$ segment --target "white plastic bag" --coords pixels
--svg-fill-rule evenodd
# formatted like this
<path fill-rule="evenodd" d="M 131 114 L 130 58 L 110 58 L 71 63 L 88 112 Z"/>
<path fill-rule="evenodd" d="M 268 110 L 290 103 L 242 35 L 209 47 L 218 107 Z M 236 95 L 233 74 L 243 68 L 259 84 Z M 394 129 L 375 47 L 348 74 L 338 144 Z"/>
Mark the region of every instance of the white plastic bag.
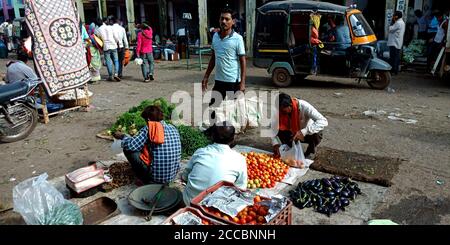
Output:
<path fill-rule="evenodd" d="M 296 142 L 292 142 L 292 148 L 285 144 L 281 145 L 279 151 L 280 149 L 280 155 L 282 160 L 290 166 L 293 167 L 300 167 L 301 169 L 301 165 L 305 166 L 305 159 L 302 147 L 300 141 Z"/>
<path fill-rule="evenodd" d="M 235 131 L 237 134 L 243 132 L 245 129 L 247 124 L 245 112 L 245 99 L 238 99 L 236 100 L 225 100 L 221 103 L 219 107 L 212 109 L 215 111 L 216 119 L 215 119 L 217 123 L 226 121 L 230 123 L 235 127 Z"/>
<path fill-rule="evenodd" d="M 143 63 L 143 59 L 139 58 L 136 58 L 135 60 L 135 64 L 139 66 L 141 66 Z"/>
<path fill-rule="evenodd" d="M 246 114 L 249 129 L 250 128 L 256 128 L 260 125 L 260 121 L 261 115 L 263 109 L 262 107 L 262 103 L 259 103 L 257 97 L 254 97 L 250 98 L 246 98 Z"/>
<path fill-rule="evenodd" d="M 77 205 L 65 199 L 61 193 L 47 181 L 47 173 L 42 174 L 42 175 L 25 180 L 14 187 L 13 192 L 13 197 L 14 211 L 20 213 L 27 224 L 32 225 L 81 225 L 83 221 L 82 213 Z"/>
<path fill-rule="evenodd" d="M 111 150 L 113 154 L 118 155 L 116 154 L 121 154 L 123 151 L 121 146 L 121 142 L 123 141 L 120 140 L 114 140 L 113 144 L 111 146 Z"/>

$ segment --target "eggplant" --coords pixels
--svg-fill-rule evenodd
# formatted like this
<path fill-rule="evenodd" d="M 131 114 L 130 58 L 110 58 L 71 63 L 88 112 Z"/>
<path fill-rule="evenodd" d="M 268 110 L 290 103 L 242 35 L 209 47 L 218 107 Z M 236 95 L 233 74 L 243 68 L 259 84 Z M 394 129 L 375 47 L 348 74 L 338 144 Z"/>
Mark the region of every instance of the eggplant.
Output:
<path fill-rule="evenodd" d="M 340 188 L 340 184 L 337 182 L 332 182 L 332 186 L 334 190 L 335 188 L 335 190 L 339 188 Z"/>
<path fill-rule="evenodd" d="M 334 197 L 332 198 L 330 198 L 329 201 L 330 205 L 335 205 L 335 204 L 338 199 L 339 198 Z"/>
<path fill-rule="evenodd" d="M 301 209 L 305 208 L 308 204 L 309 203 L 311 202 L 308 200 L 300 206 L 300 210 Z"/>
<path fill-rule="evenodd" d="M 333 211 L 332 209 L 328 208 L 326 208 L 327 216 L 330 217 Z"/>
<path fill-rule="evenodd" d="M 347 191 L 342 191 L 341 194 L 341 196 L 348 198 L 349 196 L 349 192 Z"/>
<path fill-rule="evenodd" d="M 317 207 L 316 211 L 320 213 L 323 213 L 324 211 L 324 207 Z"/>
<path fill-rule="evenodd" d="M 322 206 L 323 204 L 323 200 L 319 195 L 317 199 L 317 204 L 318 206 Z"/>
<path fill-rule="evenodd" d="M 342 204 L 343 207 L 345 207 L 349 205 L 350 203 L 348 199 L 343 197 L 341 197 L 340 200 Z"/>
<path fill-rule="evenodd" d="M 332 211 L 333 213 L 337 213 L 339 211 L 340 207 L 336 206 L 335 206 Z"/>
<path fill-rule="evenodd" d="M 339 207 L 342 207 L 342 203 L 339 198 L 336 198 L 335 205 Z"/>
<path fill-rule="evenodd" d="M 335 193 L 332 191 L 328 191 L 330 192 L 325 193 L 325 196 L 331 198 L 335 197 Z"/>
<path fill-rule="evenodd" d="M 325 187 L 330 187 L 332 185 L 330 181 L 331 180 L 326 179 L 322 179 L 322 182 Z"/>
<path fill-rule="evenodd" d="M 313 203 L 312 202 L 308 202 L 306 205 L 307 208 L 309 208 L 313 206 Z"/>

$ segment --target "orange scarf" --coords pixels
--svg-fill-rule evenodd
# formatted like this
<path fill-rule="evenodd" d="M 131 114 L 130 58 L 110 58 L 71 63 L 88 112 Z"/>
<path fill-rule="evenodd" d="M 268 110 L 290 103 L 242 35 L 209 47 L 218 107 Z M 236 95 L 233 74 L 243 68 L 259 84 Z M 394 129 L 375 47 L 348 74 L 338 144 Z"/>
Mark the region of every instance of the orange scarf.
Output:
<path fill-rule="evenodd" d="M 290 130 L 293 134 L 294 136 L 300 129 L 300 120 L 299 105 L 297 99 L 293 98 L 292 101 L 292 112 L 288 115 L 280 113 L 279 114 L 279 130 Z"/>
<path fill-rule="evenodd" d="M 149 121 L 148 124 L 148 131 L 149 135 L 148 135 L 150 143 L 155 144 L 163 144 L 164 142 L 164 130 L 163 125 L 159 122 L 155 122 Z M 151 164 L 152 160 L 152 156 L 150 151 L 149 150 L 149 145 L 145 144 L 143 149 L 140 155 L 140 159 L 147 165 L 149 166 Z"/>

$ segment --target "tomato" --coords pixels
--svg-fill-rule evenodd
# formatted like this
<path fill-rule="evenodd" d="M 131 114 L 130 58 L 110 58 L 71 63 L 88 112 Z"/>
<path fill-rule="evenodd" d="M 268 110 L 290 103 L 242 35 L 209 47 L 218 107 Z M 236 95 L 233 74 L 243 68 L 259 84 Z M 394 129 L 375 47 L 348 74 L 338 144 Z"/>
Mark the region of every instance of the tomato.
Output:
<path fill-rule="evenodd" d="M 254 218 L 258 217 L 257 216 L 256 212 L 254 211 L 250 211 L 248 215 Z"/>
<path fill-rule="evenodd" d="M 241 218 L 239 223 L 242 224 L 246 224 L 247 223 L 246 218 Z"/>
<path fill-rule="evenodd" d="M 239 218 L 237 217 L 233 217 L 233 222 L 239 223 Z"/>
<path fill-rule="evenodd" d="M 264 223 L 265 223 L 265 219 L 264 216 L 258 216 L 257 218 L 257 222 L 261 224 Z"/>
<path fill-rule="evenodd" d="M 257 196 L 254 197 L 254 202 L 256 203 L 261 202 L 261 197 L 257 195 Z"/>
<path fill-rule="evenodd" d="M 217 217 L 222 217 L 221 212 L 217 211 L 213 213 L 215 214 L 213 215 L 219 216 Z"/>
<path fill-rule="evenodd" d="M 267 211 L 267 207 L 263 206 L 262 206 L 258 209 L 258 213 L 260 216 L 264 216 L 267 215 L 268 209 Z"/>
<path fill-rule="evenodd" d="M 276 159 L 269 155 L 260 153 L 250 152 L 242 155 L 246 157 L 247 167 L 247 171 L 248 181 L 247 188 L 251 189 L 260 188 L 270 188 L 274 186 L 274 182 L 281 181 L 284 177 L 288 171 L 289 167 L 278 158 Z"/>
<path fill-rule="evenodd" d="M 247 216 L 246 219 L 247 223 L 252 222 L 250 221 L 254 220 L 254 217 L 250 216 Z"/>

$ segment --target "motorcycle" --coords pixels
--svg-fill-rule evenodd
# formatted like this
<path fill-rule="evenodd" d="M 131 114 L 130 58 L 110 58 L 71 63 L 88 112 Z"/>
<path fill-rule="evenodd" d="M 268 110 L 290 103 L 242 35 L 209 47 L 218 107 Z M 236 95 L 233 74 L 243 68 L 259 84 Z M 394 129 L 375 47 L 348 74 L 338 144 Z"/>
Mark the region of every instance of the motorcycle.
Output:
<path fill-rule="evenodd" d="M 38 121 L 38 113 L 35 106 L 36 102 L 34 96 L 34 92 L 36 88 L 41 82 L 40 80 L 24 79 L 24 80 L 0 86 L 0 142 L 7 143 L 15 142 L 23 139 L 30 135 L 36 126 Z"/>

